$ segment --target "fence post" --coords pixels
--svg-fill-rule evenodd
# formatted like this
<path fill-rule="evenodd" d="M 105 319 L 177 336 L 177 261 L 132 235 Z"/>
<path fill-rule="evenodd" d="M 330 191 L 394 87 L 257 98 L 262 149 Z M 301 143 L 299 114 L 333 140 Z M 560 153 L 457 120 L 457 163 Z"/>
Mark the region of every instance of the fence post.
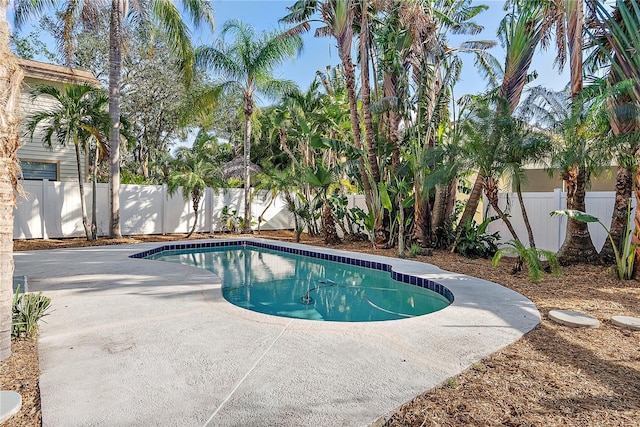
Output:
<path fill-rule="evenodd" d="M 214 193 L 212 188 L 207 187 L 205 190 L 205 198 L 206 202 L 205 207 L 205 232 L 211 233 L 213 232 L 212 225 L 213 203 L 213 199 Z"/>
<path fill-rule="evenodd" d="M 558 217 L 556 234 L 557 236 L 557 250 L 559 250 L 562 244 L 562 225 L 564 216 Z M 562 189 L 554 188 L 553 195 L 555 200 L 555 204 L 556 210 L 562 210 Z"/>
<path fill-rule="evenodd" d="M 40 210 L 41 230 L 41 234 L 43 239 L 48 239 L 46 227 L 46 221 L 45 217 L 46 213 L 46 193 L 49 180 L 44 178 L 41 182 Z"/>
<path fill-rule="evenodd" d="M 166 235 L 166 223 L 167 211 L 166 213 L 167 207 L 167 186 L 168 185 L 164 184 L 161 186 L 162 192 L 162 199 L 161 220 L 161 231 L 162 235 Z"/>

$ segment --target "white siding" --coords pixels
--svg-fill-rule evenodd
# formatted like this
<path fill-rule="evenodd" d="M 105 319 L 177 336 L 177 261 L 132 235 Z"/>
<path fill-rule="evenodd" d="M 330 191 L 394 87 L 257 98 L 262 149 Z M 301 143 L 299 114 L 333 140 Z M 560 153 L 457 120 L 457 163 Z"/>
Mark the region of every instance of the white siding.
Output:
<path fill-rule="evenodd" d="M 41 132 L 36 131 L 32 140 L 26 133 L 25 123 L 26 119 L 29 115 L 47 108 L 51 108 L 55 106 L 55 102 L 47 97 L 39 97 L 32 101 L 29 91 L 30 87 L 40 84 L 48 84 L 63 87 L 62 83 L 34 79 L 25 77 L 22 87 L 22 91 L 20 97 L 19 114 L 22 119 L 22 124 L 20 134 L 20 142 L 21 146 L 17 153 L 20 160 L 55 162 L 58 164 L 59 181 L 72 181 L 77 182 L 77 170 L 75 152 L 73 144 L 65 147 L 57 144 L 50 148 L 43 145 Z M 81 151 L 82 172 L 84 180 L 86 168 L 86 163 L 85 154 Z"/>

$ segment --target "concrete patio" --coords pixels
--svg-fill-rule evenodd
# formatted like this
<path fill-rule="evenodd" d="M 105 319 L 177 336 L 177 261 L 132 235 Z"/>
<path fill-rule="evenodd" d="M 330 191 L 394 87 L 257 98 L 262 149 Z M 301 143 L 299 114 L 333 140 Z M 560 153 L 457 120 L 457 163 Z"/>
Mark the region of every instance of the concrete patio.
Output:
<path fill-rule="evenodd" d="M 436 313 L 404 320 L 367 323 L 317 322 L 264 315 L 236 307 L 223 299 L 219 278 L 208 271 L 177 264 L 128 258 L 132 254 L 163 245 L 155 243 L 15 253 L 16 275 L 28 275 L 29 291 L 41 291 L 52 299 L 52 311 L 42 324 L 39 345 L 43 426 L 229 426 L 368 425 L 406 401 L 463 370 L 475 362 L 518 339 L 537 325 L 541 317 L 532 302 L 516 292 L 483 280 L 444 271 L 424 263 L 353 253 L 349 256 L 389 263 L 397 271 L 427 277 L 449 287 L 456 299 L 451 306 Z M 342 252 L 318 247 L 318 251 L 337 253 Z"/>

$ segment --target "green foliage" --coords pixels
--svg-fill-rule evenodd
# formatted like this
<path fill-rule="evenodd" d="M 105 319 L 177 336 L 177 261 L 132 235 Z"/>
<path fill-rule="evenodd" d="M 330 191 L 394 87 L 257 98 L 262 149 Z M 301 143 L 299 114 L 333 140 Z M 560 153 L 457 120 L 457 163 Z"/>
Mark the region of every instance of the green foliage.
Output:
<path fill-rule="evenodd" d="M 488 258 L 494 255 L 498 249 L 496 242 L 500 237 L 498 232 L 487 234 L 486 230 L 490 222 L 499 218 L 497 217 L 489 217 L 478 225 L 474 220 L 470 218 L 462 225 L 463 229 L 458 240 L 456 247 L 456 252 L 467 258 Z"/>
<path fill-rule="evenodd" d="M 631 205 L 629 200 L 627 208 L 627 225 L 625 235 L 621 242 L 622 248 L 617 247 L 611 234 L 606 226 L 596 217 L 581 211 L 568 209 L 564 210 L 557 210 L 550 213 L 551 217 L 560 215 L 569 217 L 578 221 L 588 223 L 599 223 L 607 233 L 614 252 L 616 263 L 616 273 L 619 280 L 628 280 L 633 278 L 635 257 L 636 249 L 638 245 L 631 242 L 632 229 L 629 227 L 631 215 Z"/>
<path fill-rule="evenodd" d="M 241 218 L 237 214 L 237 209 L 232 209 L 228 206 L 225 206 L 222 208 L 220 220 L 221 228 L 223 232 L 230 232 L 237 233 L 242 231 L 241 222 Z"/>
<path fill-rule="evenodd" d="M 538 283 L 544 276 L 544 268 L 542 262 L 543 258 L 547 260 L 552 273 L 556 276 L 560 274 L 560 266 L 556 254 L 551 251 L 534 248 L 527 248 L 520 241 L 512 240 L 506 243 L 510 246 L 499 249 L 495 254 L 492 260 L 492 264 L 495 268 L 501 259 L 506 255 L 518 256 L 518 262 L 524 261 L 527 266 L 529 276 L 529 280 L 533 283 Z"/>
<path fill-rule="evenodd" d="M 409 256 L 410 258 L 414 258 L 418 256 L 421 252 L 421 249 L 420 245 L 413 243 L 415 244 L 412 244 L 409 250 Z"/>
<path fill-rule="evenodd" d="M 455 241 L 456 234 L 455 225 L 457 223 L 457 219 L 464 209 L 466 202 L 461 200 L 456 200 L 454 210 L 450 217 L 445 220 L 441 226 L 438 226 L 435 232 L 436 236 L 435 247 L 441 249 L 446 249 L 451 247 Z"/>
<path fill-rule="evenodd" d="M 39 327 L 38 323 L 44 316 L 48 315 L 47 311 L 50 307 L 51 299 L 39 293 L 35 294 L 20 292 L 19 287 L 15 292 L 12 304 L 12 328 L 11 330 L 12 338 L 28 338 L 32 339 L 36 337 L 38 333 Z"/>

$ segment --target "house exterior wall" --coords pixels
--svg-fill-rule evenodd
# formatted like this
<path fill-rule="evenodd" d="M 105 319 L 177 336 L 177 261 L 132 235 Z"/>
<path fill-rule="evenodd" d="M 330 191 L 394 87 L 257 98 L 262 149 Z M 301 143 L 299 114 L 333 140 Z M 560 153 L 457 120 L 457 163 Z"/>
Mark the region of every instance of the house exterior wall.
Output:
<path fill-rule="evenodd" d="M 18 151 L 18 157 L 21 162 L 33 162 L 55 164 L 57 172 L 55 180 L 60 181 L 77 181 L 77 169 L 75 149 L 72 143 L 65 147 L 60 144 L 54 144 L 50 147 L 43 144 L 42 132 L 38 129 L 34 134 L 33 139 L 27 134 L 25 124 L 28 117 L 35 112 L 55 107 L 56 102 L 49 97 L 41 96 L 33 100 L 28 90 L 35 86 L 45 84 L 63 88 L 65 84 L 80 84 L 87 83 L 99 87 L 99 82 L 88 72 L 33 61 L 19 60 L 25 74 L 20 97 L 19 114 L 22 120 L 20 132 L 20 147 Z M 82 179 L 86 181 L 86 173 L 88 161 L 85 153 L 81 152 Z"/>
<path fill-rule="evenodd" d="M 557 171 L 551 178 L 545 169 L 527 169 L 525 172 L 525 180 L 522 186 L 522 191 L 527 192 L 551 192 L 558 188 L 563 189 L 563 181 Z M 611 191 L 615 190 L 616 167 L 610 167 L 605 169 L 597 176 L 591 176 L 590 183 L 589 191 Z M 509 188 L 505 186 L 503 190 Z"/>

